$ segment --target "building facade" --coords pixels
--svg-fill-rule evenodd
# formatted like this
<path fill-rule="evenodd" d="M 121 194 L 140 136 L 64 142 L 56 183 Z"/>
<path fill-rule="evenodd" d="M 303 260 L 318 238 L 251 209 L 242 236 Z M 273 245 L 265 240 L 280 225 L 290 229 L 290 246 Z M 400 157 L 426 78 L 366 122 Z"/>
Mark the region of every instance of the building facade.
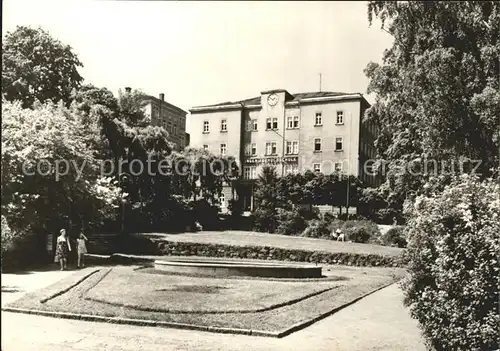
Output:
<path fill-rule="evenodd" d="M 187 112 L 176 106 L 165 101 L 164 94 L 160 93 L 158 98 L 148 95 L 144 97 L 145 101 L 144 112 L 151 120 L 151 124 L 157 126 L 162 126 L 169 134 L 169 140 L 175 144 L 175 149 L 179 151 L 183 150 L 188 144 L 188 138 L 186 135 L 186 118 Z"/>
<path fill-rule="evenodd" d="M 283 175 L 310 170 L 327 174 L 338 172 L 355 176 L 365 183 L 371 185 L 378 185 L 378 179 L 370 173 L 371 159 L 375 159 L 375 149 L 373 144 L 379 130 L 372 122 L 362 122 L 364 113 L 370 105 L 361 94 L 350 94 L 330 92 L 300 93 L 293 95 L 282 89 L 265 91 L 258 97 L 240 101 L 191 108 L 191 146 L 208 149 L 215 154 L 233 156 L 238 160 L 241 171 L 240 179 L 236 184 L 232 184 L 232 192 L 224 190 L 225 201 L 235 195 L 241 199 L 246 210 L 253 210 L 253 185 L 265 164 L 274 164 L 279 174 Z"/>

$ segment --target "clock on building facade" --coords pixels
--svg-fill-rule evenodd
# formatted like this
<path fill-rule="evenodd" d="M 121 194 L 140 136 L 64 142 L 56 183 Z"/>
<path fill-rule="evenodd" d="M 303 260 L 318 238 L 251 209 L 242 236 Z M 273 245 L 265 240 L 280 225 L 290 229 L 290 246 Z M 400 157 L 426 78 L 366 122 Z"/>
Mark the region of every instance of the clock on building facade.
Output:
<path fill-rule="evenodd" d="M 272 95 L 269 95 L 267 101 L 268 99 L 268 103 L 270 106 L 274 106 L 278 103 L 279 99 L 278 95 L 274 94 L 270 94 Z"/>

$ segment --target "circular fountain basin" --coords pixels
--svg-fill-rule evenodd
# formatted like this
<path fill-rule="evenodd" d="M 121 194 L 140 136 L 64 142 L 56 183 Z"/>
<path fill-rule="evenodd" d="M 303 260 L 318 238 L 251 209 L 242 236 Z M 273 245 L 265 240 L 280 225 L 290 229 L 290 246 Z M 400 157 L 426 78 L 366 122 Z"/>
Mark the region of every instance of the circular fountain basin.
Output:
<path fill-rule="evenodd" d="M 172 273 L 191 274 L 219 277 L 240 276 L 262 277 L 273 278 L 318 278 L 322 277 L 322 267 L 318 266 L 311 266 L 293 265 L 277 263 L 236 261 L 209 259 L 197 260 L 199 259 L 176 259 L 174 260 L 155 260 L 154 265 L 155 269 Z"/>

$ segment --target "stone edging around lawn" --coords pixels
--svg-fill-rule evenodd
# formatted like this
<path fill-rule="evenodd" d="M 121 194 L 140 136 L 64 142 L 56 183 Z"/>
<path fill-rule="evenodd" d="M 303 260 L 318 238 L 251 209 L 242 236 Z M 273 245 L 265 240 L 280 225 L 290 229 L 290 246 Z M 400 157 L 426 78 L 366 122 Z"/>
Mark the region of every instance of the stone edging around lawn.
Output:
<path fill-rule="evenodd" d="M 354 266 L 391 267 L 404 267 L 399 256 L 392 257 L 375 254 L 369 254 L 347 253 L 343 252 L 333 253 L 327 252 L 287 249 L 264 246 L 236 246 L 228 245 L 170 241 L 149 239 L 155 243 L 157 248 L 157 252 L 161 255 L 184 256 L 222 257 L 231 258 L 258 259 L 271 260 L 305 262 Z"/>
<path fill-rule="evenodd" d="M 239 334 L 243 335 L 282 338 L 307 327 L 318 321 L 327 317 L 382 289 L 383 289 L 397 282 L 391 282 L 364 295 L 346 303 L 307 321 L 298 323 L 291 327 L 278 332 L 273 332 L 247 329 L 204 326 L 182 323 L 168 322 L 115 317 L 106 317 L 93 315 L 46 311 L 39 310 L 8 307 L 2 307 L 2 311 L 7 312 L 30 314 L 59 318 L 96 322 L 104 322 L 116 324 L 123 324 L 139 326 L 160 327 L 211 332 L 217 333 L 234 334 Z"/>
<path fill-rule="evenodd" d="M 47 297 L 40 300 L 40 303 L 46 303 L 46 302 L 67 292 L 78 285 L 91 276 L 96 273 L 100 271 L 100 269 L 96 269 L 85 275 L 76 282 L 72 284 L 68 287 L 57 292 Z"/>

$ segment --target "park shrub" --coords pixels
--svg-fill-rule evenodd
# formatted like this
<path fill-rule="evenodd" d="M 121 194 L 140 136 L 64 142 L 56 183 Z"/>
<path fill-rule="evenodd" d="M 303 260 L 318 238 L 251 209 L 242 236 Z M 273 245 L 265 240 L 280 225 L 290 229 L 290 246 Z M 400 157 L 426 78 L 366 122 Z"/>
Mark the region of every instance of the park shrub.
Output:
<path fill-rule="evenodd" d="M 243 208 L 242 201 L 233 199 L 230 199 L 228 202 L 228 209 L 230 212 L 232 216 L 241 216 L 243 212 Z"/>
<path fill-rule="evenodd" d="M 174 241 L 156 240 L 156 255 L 189 256 L 218 257 L 245 258 L 302 262 L 310 262 L 356 266 L 381 267 L 402 267 L 402 262 L 400 257 L 386 256 L 375 254 L 351 253 L 347 252 L 329 252 L 289 249 L 263 246 L 235 246 L 219 244 L 197 243 Z"/>
<path fill-rule="evenodd" d="M 499 291 L 498 287 L 499 265 L 498 254 L 500 250 L 499 238 L 500 208 L 500 185 L 491 179 L 481 182 L 476 178 L 464 175 L 454 181 L 441 192 L 417 198 L 413 208 L 409 210 L 409 220 L 406 231 L 408 242 L 406 253 L 409 274 L 402 284 L 405 295 L 405 304 L 410 307 L 411 315 L 418 320 L 424 335 L 435 350 L 494 350 L 499 348 L 498 327 L 500 322 L 499 309 Z"/>
<path fill-rule="evenodd" d="M 333 213 L 329 212 L 325 212 L 323 215 L 323 219 L 329 226 L 335 219 L 335 215 Z"/>
<path fill-rule="evenodd" d="M 407 245 L 407 241 L 404 234 L 404 226 L 396 226 L 391 228 L 381 237 L 381 241 L 383 245 L 391 246 L 395 246 L 401 248 L 405 248 Z"/>
<path fill-rule="evenodd" d="M 346 240 L 347 240 L 359 243 L 366 243 L 372 239 L 380 236 L 380 231 L 377 225 L 373 222 L 366 220 L 350 220 L 346 221 L 338 220 L 333 220 L 329 225 L 329 232 L 333 232 L 339 229 L 346 235 Z"/>
<path fill-rule="evenodd" d="M 213 230 L 218 229 L 220 224 L 218 215 L 220 210 L 219 206 L 211 205 L 208 201 L 203 199 L 192 202 L 192 206 L 194 214 L 194 219 L 200 223 L 204 230 Z"/>
<path fill-rule="evenodd" d="M 294 235 L 302 232 L 306 227 L 306 221 L 297 210 L 293 210 L 277 208 L 277 222 L 278 224 L 277 229 L 277 233 L 288 235 Z"/>
<path fill-rule="evenodd" d="M 1 260 L 2 270 L 10 270 L 21 269 L 26 267 L 40 259 L 44 254 L 40 235 L 36 235 L 29 227 L 22 229 L 16 229 L 10 227 L 5 216 L 2 216 L 1 231 L 1 247 L 2 245 Z"/>
<path fill-rule="evenodd" d="M 371 236 L 371 235 L 369 231 L 366 227 L 347 227 L 343 232 L 346 234 L 347 240 L 352 241 L 358 243 L 366 243 L 370 240 Z"/>
<path fill-rule="evenodd" d="M 302 236 L 307 237 L 315 238 L 319 238 L 328 237 L 330 233 L 330 228 L 329 230 L 328 222 L 324 220 L 319 220 L 315 219 L 308 222 L 307 228 L 302 232 Z"/>

